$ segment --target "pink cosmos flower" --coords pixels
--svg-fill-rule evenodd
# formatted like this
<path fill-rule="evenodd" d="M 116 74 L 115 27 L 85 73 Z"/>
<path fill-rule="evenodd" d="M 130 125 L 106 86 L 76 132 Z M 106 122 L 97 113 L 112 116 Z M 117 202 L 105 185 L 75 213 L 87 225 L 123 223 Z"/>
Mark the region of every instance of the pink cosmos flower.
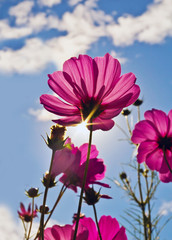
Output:
<path fill-rule="evenodd" d="M 77 192 L 77 186 L 82 187 L 82 182 L 84 174 L 86 161 L 87 156 L 88 144 L 84 144 L 78 148 L 79 147 L 74 147 L 73 143 L 71 146 L 71 150 L 69 149 L 64 149 L 60 151 L 56 151 L 53 163 L 51 175 L 55 177 L 61 173 L 64 173 L 60 179 L 60 181 L 70 188 L 76 192 Z M 102 159 L 97 158 L 98 154 L 98 152 L 95 145 L 92 145 L 91 148 L 89 164 L 86 182 L 85 188 L 88 188 L 90 184 L 97 184 L 101 185 L 105 187 L 109 187 L 109 185 L 102 183 L 98 181 L 103 179 L 105 175 L 106 167 Z M 66 154 L 67 151 L 67 156 Z"/>
<path fill-rule="evenodd" d="M 166 182 L 172 181 L 172 175 L 167 164 L 166 159 L 170 167 L 172 168 L 172 111 L 171 109 L 167 116 L 163 111 L 155 109 L 149 110 L 151 111 L 146 111 L 144 115 L 145 119 L 136 124 L 135 128 L 133 132 L 131 140 L 136 144 L 140 144 L 138 150 L 137 161 L 140 163 L 145 162 L 151 170 L 155 170 L 159 172 L 161 181 Z"/>
<path fill-rule="evenodd" d="M 125 228 L 123 227 L 120 228 L 118 221 L 117 222 L 116 218 L 112 218 L 111 216 L 102 216 L 99 221 L 99 227 L 101 235 L 103 240 L 127 240 L 127 237 L 125 232 Z M 90 218 L 82 218 L 81 220 L 80 218 L 79 226 L 80 224 L 88 229 L 89 233 L 88 239 L 86 240 L 98 240 L 100 239 L 96 225 L 92 219 Z"/>
<path fill-rule="evenodd" d="M 34 211 L 33 212 L 33 217 L 32 215 L 31 204 L 28 205 L 28 209 L 26 211 L 24 204 L 22 203 L 20 203 L 20 211 L 17 211 L 20 218 L 26 222 L 30 222 L 32 219 L 33 218 L 37 217 L 37 206 L 36 206 Z"/>
<path fill-rule="evenodd" d="M 127 237 L 125 232 L 125 228 L 123 227 L 120 228 L 118 221 L 110 216 L 102 216 L 99 222 L 99 226 L 101 234 L 103 240 L 127 240 Z M 57 225 L 55 225 L 51 228 L 47 228 L 44 232 L 44 236 L 45 240 L 72 240 L 73 238 L 74 231 L 75 227 L 75 223 L 72 225 L 66 225 L 62 227 Z M 100 239 L 98 233 L 96 225 L 92 219 L 84 217 L 84 218 L 80 219 L 79 222 L 79 228 L 77 234 L 77 240 L 98 240 Z"/>
<path fill-rule="evenodd" d="M 79 59 L 74 57 L 66 61 L 63 66 L 63 71 L 58 71 L 48 75 L 49 77 L 48 83 L 50 88 L 60 97 L 44 94 L 40 97 L 40 101 L 48 111 L 60 116 L 65 117 L 53 121 L 64 126 L 74 125 L 86 121 L 89 127 L 90 121 L 93 126 L 93 130 L 100 129 L 105 131 L 111 129 L 114 124 L 113 118 L 121 112 L 123 108 L 128 106 L 136 101 L 140 92 L 140 88 L 135 84 L 136 78 L 133 73 L 128 73 L 121 76 L 121 67 L 119 62 L 107 53 L 104 57 L 97 57 L 93 59 L 87 55 L 79 55 Z"/>
<path fill-rule="evenodd" d="M 73 238 L 74 231 L 75 229 L 73 225 L 67 225 L 63 226 L 55 225 L 51 228 L 49 228 L 45 229 L 44 234 L 44 239 L 47 240 L 72 240 Z M 88 230 L 84 227 L 81 224 L 78 229 L 76 240 L 87 240 L 88 238 Z"/>

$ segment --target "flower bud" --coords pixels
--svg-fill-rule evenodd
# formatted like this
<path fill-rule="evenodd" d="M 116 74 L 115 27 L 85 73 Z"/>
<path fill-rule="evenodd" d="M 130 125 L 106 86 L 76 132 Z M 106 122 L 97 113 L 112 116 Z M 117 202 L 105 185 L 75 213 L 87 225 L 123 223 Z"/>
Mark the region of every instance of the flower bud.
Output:
<path fill-rule="evenodd" d="M 143 102 L 143 100 L 139 99 L 138 99 L 132 104 L 135 106 L 140 106 Z"/>
<path fill-rule="evenodd" d="M 83 197 L 85 201 L 88 205 L 92 205 L 96 204 L 99 200 L 100 198 L 111 199 L 111 197 L 107 195 L 103 195 L 105 194 L 101 195 L 100 192 L 100 190 L 97 192 L 93 190 L 95 189 L 91 188 L 87 188 L 89 189 L 85 189 L 85 197 Z"/>
<path fill-rule="evenodd" d="M 51 188 L 55 186 L 56 186 L 57 181 L 56 183 L 55 179 L 56 178 L 51 175 L 50 177 L 49 185 L 48 187 L 48 183 L 49 173 L 48 170 L 45 174 L 44 176 L 43 174 L 43 178 L 42 182 L 45 187 L 47 187 Z"/>
<path fill-rule="evenodd" d="M 38 194 L 39 189 L 37 188 L 31 188 L 27 191 L 25 191 L 25 193 L 28 197 L 32 198 L 40 196 L 40 194 Z"/>
<path fill-rule="evenodd" d="M 49 207 L 46 205 L 45 204 L 44 210 L 44 214 L 49 214 Z M 43 205 L 41 205 L 39 209 L 39 212 L 42 213 L 43 211 Z"/>
<path fill-rule="evenodd" d="M 121 113 L 123 116 L 127 116 L 130 115 L 131 111 L 127 109 L 123 109 Z"/>
<path fill-rule="evenodd" d="M 64 140 L 66 130 L 67 129 L 63 126 L 56 124 L 57 125 L 53 125 L 50 129 L 51 129 L 50 138 L 47 134 L 47 141 L 44 139 L 48 147 L 52 149 L 53 151 L 60 150 L 64 148 L 64 144 L 66 140 L 65 138 Z"/>
<path fill-rule="evenodd" d="M 77 218 L 77 215 L 76 212 L 73 216 L 73 222 L 72 220 L 73 224 L 76 222 Z M 85 214 L 80 213 L 80 215 L 79 219 L 81 219 L 85 217 Z"/>
<path fill-rule="evenodd" d="M 124 172 L 123 172 L 119 175 L 121 179 L 122 180 L 127 179 L 127 174 Z"/>

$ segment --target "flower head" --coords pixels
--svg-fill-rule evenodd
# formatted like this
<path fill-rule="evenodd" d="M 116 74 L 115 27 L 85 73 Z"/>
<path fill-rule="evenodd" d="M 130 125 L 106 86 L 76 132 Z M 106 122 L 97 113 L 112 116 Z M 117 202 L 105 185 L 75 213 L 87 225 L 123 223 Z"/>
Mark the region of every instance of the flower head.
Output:
<path fill-rule="evenodd" d="M 58 71 L 48 75 L 49 77 L 48 83 L 50 87 L 61 99 L 60 99 L 55 96 L 44 94 L 40 97 L 40 101 L 48 111 L 60 116 L 65 117 L 53 121 L 64 126 L 68 126 L 77 124 L 83 121 L 87 121 L 87 128 L 91 123 L 93 126 L 93 130 L 99 129 L 104 130 L 108 130 L 112 128 L 114 124 L 113 118 L 121 112 L 123 108 L 129 106 L 137 100 L 141 89 L 135 84 L 136 78 L 133 73 L 128 73 L 121 76 L 121 67 L 119 62 L 107 53 L 104 57 L 97 57 L 93 59 L 87 55 L 80 55 L 78 59 L 74 57 L 66 61 L 63 66 L 63 71 Z"/>
<path fill-rule="evenodd" d="M 28 209 L 26 211 L 24 204 L 22 203 L 20 203 L 20 211 L 18 211 L 18 214 L 20 218 L 26 222 L 30 222 L 32 219 L 33 218 L 37 217 L 37 207 L 36 205 L 34 212 L 33 210 L 33 214 L 31 208 L 31 204 L 28 205 Z"/>
<path fill-rule="evenodd" d="M 100 194 L 100 189 L 97 193 L 93 188 L 89 188 L 85 189 L 85 196 L 83 197 L 85 201 L 88 205 L 93 205 L 97 203 L 100 199 L 100 198 L 109 199 L 113 199 L 109 196 L 104 194 Z"/>
<path fill-rule="evenodd" d="M 52 176 L 56 176 L 61 173 L 64 173 L 60 179 L 60 181 L 70 188 L 76 192 L 77 192 L 77 186 L 82 187 L 82 182 L 84 174 L 85 167 L 86 161 L 87 156 L 88 144 L 84 144 L 78 148 L 79 147 L 74 147 L 73 143 L 70 150 L 66 148 L 60 151 L 56 151 L 55 156 L 53 161 L 52 172 L 51 171 Z M 106 167 L 102 159 L 97 158 L 98 154 L 98 152 L 95 145 L 92 145 L 91 148 L 89 164 L 86 182 L 85 188 L 88 188 L 90 184 L 97 184 L 101 185 L 105 187 L 109 187 L 109 185 L 102 183 L 98 181 L 103 179 L 105 175 Z"/>
<path fill-rule="evenodd" d="M 144 115 L 145 119 L 136 124 L 131 140 L 136 144 L 140 144 L 138 150 L 137 161 L 140 163 L 145 162 L 151 170 L 157 170 L 160 174 L 160 179 L 165 182 L 172 181 L 172 175 L 170 172 L 169 167 L 172 168 L 172 111 L 171 109 L 167 116 L 163 111 L 155 109 L 151 109 L 153 110 L 146 111 Z"/>
<path fill-rule="evenodd" d="M 110 216 L 102 216 L 99 221 L 99 226 L 101 234 L 103 240 L 127 240 L 127 237 L 125 232 L 125 228 L 123 227 L 120 228 L 118 221 Z M 51 228 L 49 228 L 45 229 L 44 234 L 44 239 L 47 240 L 57 240 L 55 239 L 62 240 L 72 240 L 73 238 L 74 231 L 75 227 L 75 223 L 72 225 L 67 225 L 63 226 L 55 225 Z M 98 240 L 100 239 L 96 225 L 92 219 L 84 217 L 79 220 L 79 226 L 76 239 L 79 240 Z"/>
<path fill-rule="evenodd" d="M 100 232 L 103 240 L 127 240 L 127 237 L 125 232 L 125 228 L 123 227 L 120 228 L 118 221 L 117 222 L 116 218 L 112 218 L 111 216 L 102 216 L 100 219 L 98 225 L 99 223 Z M 80 219 L 80 224 L 78 225 L 81 225 L 87 228 L 89 232 L 89 236 L 87 240 L 99 240 L 99 236 L 98 231 L 94 222 L 91 218 L 85 218 L 87 217 Z"/>

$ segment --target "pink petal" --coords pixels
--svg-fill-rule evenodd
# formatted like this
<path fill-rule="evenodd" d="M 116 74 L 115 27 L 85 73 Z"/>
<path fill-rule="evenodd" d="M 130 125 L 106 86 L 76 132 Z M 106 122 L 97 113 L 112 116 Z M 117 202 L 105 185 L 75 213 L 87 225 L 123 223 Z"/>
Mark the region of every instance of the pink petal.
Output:
<path fill-rule="evenodd" d="M 80 152 L 78 152 L 75 154 L 73 154 L 71 150 L 67 148 L 63 148 L 65 149 L 55 151 L 55 154 L 52 167 L 52 171 L 51 173 L 54 177 L 60 174 L 66 172 L 69 167 L 73 164 L 74 164 L 74 162 L 78 161 L 78 158 L 80 161 Z"/>
<path fill-rule="evenodd" d="M 170 110 L 168 114 L 169 120 L 169 131 L 168 136 L 171 136 L 172 138 L 172 110 Z"/>
<path fill-rule="evenodd" d="M 52 227 L 52 234 L 55 240 L 67 240 L 71 239 L 72 231 L 72 226 L 70 225 L 66 225 L 61 227 L 61 226 L 56 225 Z"/>
<path fill-rule="evenodd" d="M 127 237 L 125 232 L 125 228 L 122 226 L 119 231 L 116 235 L 112 240 L 127 240 Z"/>
<path fill-rule="evenodd" d="M 167 183 L 172 182 L 172 174 L 170 171 L 164 174 L 159 173 L 159 177 L 162 182 Z"/>
<path fill-rule="evenodd" d="M 117 234 L 120 229 L 120 227 L 118 221 L 114 218 L 113 218 L 110 216 L 102 216 L 99 221 L 99 226 L 102 238 L 102 239 L 111 240 L 112 240 L 115 235 Z"/>
<path fill-rule="evenodd" d="M 98 69 L 97 86 L 95 97 L 97 97 L 103 85 L 104 87 L 105 85 L 105 91 L 106 93 L 110 91 L 114 86 L 116 83 L 116 82 L 120 76 L 121 72 L 121 68 L 120 64 L 117 59 L 115 59 L 107 53 L 104 57 L 98 57 L 94 58 L 94 60 L 96 63 Z"/>
<path fill-rule="evenodd" d="M 94 94 L 96 87 L 97 72 L 97 68 L 92 58 L 87 55 L 79 55 L 79 58 L 72 58 L 66 61 L 63 66 L 63 71 L 69 74 L 72 79 L 73 83 L 74 81 L 82 90 L 84 87 L 85 96 L 90 96 L 91 98 Z"/>
<path fill-rule="evenodd" d="M 53 120 L 53 122 L 57 123 L 63 126 L 72 126 L 72 125 L 74 126 L 80 123 L 81 123 L 82 119 L 81 120 L 81 116 L 77 116 L 73 115 L 75 116 L 60 118 L 62 119 Z"/>
<path fill-rule="evenodd" d="M 86 240 L 97 240 L 98 234 L 96 226 L 94 222 L 91 218 L 87 218 L 85 217 L 81 219 L 80 220 L 79 225 L 81 224 L 88 229 L 89 233 L 88 239 Z"/>
<path fill-rule="evenodd" d="M 98 118 L 93 119 L 93 130 L 102 129 L 100 130 L 106 131 L 110 130 L 114 125 L 114 121 L 110 119 L 106 120 L 107 119 L 103 119 L 100 117 L 96 117 Z M 90 129 L 90 127 L 88 124 L 88 129 Z"/>
<path fill-rule="evenodd" d="M 70 78 L 70 76 L 68 76 L 67 77 L 65 73 L 60 71 L 58 71 L 51 74 L 49 74 L 49 78 L 48 83 L 51 89 L 58 95 L 63 99 L 68 102 L 72 104 L 77 105 L 79 102 L 79 100 L 74 93 L 74 89 L 72 81 Z M 66 76 L 66 78 L 64 77 Z"/>
<path fill-rule="evenodd" d="M 155 149 L 154 151 L 149 154 L 148 155 L 145 162 L 146 162 L 146 163 L 151 170 L 153 170 L 160 171 L 163 163 L 163 153 L 161 149 Z"/>
<path fill-rule="evenodd" d="M 85 162 L 87 158 L 88 146 L 88 144 L 86 143 L 82 145 L 79 147 L 79 149 L 81 152 L 81 162 L 80 162 L 81 164 Z M 99 152 L 98 151 L 95 145 L 91 145 L 90 158 L 91 160 L 91 158 L 95 158 L 97 157 Z"/>
<path fill-rule="evenodd" d="M 144 115 L 146 120 L 148 120 L 152 122 L 155 126 L 162 137 L 166 136 L 168 132 L 169 126 L 169 120 L 167 116 L 163 111 L 155 109 L 150 110 L 152 111 L 146 111 Z"/>
<path fill-rule="evenodd" d="M 110 109 L 106 109 L 105 107 L 105 109 L 100 115 L 101 119 L 110 119 L 114 117 L 115 117 L 120 114 L 123 108 L 122 106 L 122 108 L 118 108 L 116 109 L 114 108 Z"/>
<path fill-rule="evenodd" d="M 127 94 L 127 93 L 135 84 L 136 78 L 134 74 L 132 73 L 128 73 L 123 75 L 117 80 L 115 85 L 111 92 L 105 96 L 103 102 L 104 102 L 108 103 L 116 100 Z M 138 87 L 139 93 L 140 91 Z M 138 96 L 138 93 L 137 94 Z"/>
<path fill-rule="evenodd" d="M 45 94 L 43 94 L 40 98 L 40 103 L 44 105 L 44 108 L 53 113 L 62 116 L 71 116 L 80 114 L 80 113 L 77 107 L 73 106 L 63 102 L 56 97 L 51 95 Z"/>
<path fill-rule="evenodd" d="M 58 240 L 55 238 L 54 237 L 51 230 L 52 230 L 52 228 L 48 228 L 44 230 L 44 239 L 47 240 Z"/>
<path fill-rule="evenodd" d="M 136 144 L 138 144 L 144 141 L 150 140 L 155 141 L 158 139 L 158 134 L 154 127 L 152 126 L 151 122 L 150 122 L 146 120 L 143 120 L 141 121 L 135 125 L 135 127 L 132 134 L 131 141 Z"/>
<path fill-rule="evenodd" d="M 142 142 L 139 146 L 138 150 L 137 161 L 140 163 L 145 162 L 148 154 L 149 154 L 158 148 L 158 143 L 155 141 L 144 141 L 146 142 Z"/>

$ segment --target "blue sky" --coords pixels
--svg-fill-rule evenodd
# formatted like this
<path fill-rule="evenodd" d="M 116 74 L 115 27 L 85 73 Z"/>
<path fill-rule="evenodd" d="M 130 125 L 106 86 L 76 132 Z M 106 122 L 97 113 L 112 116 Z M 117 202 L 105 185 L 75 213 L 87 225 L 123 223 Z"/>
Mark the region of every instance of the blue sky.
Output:
<path fill-rule="evenodd" d="M 142 117 L 145 110 L 153 108 L 161 109 L 167 113 L 171 109 L 172 75 L 172 7 L 171 0 L 148 0 L 140 1 L 116 0 L 32 0 L 28 1 L 0 0 L 0 57 L 1 105 L 1 155 L 0 166 L 1 186 L 0 209 L 1 215 L 6 214 L 9 223 L 12 215 L 14 219 L 7 231 L 3 230 L 4 218 L 0 219 L 0 236 L 6 236 L 17 225 L 17 210 L 20 202 L 29 203 L 23 192 L 31 187 L 38 187 L 43 190 L 40 179 L 48 167 L 51 153 L 46 147 L 41 137 L 49 132 L 52 116 L 43 109 L 39 102 L 40 94 L 51 92 L 47 84 L 47 74 L 62 69 L 63 62 L 69 58 L 81 54 L 87 54 L 93 57 L 102 56 L 107 52 L 118 58 L 122 65 L 122 73 L 133 72 L 136 76 L 141 89 L 141 98 L 145 99 L 142 108 Z M 125 168 L 121 163 L 130 161 L 133 149 L 124 141 L 118 141 L 125 136 L 115 126 L 110 132 L 95 131 L 93 138 L 93 142 L 97 147 L 107 166 L 106 176 L 112 178 L 118 178 L 118 173 Z M 103 200 L 97 205 L 99 217 L 104 214 L 109 214 L 121 221 L 120 216 L 123 210 L 129 206 L 124 194 L 106 179 L 112 186 L 111 190 L 103 190 L 108 194 L 112 196 L 114 200 Z M 70 223 L 73 215 L 77 208 L 78 196 L 70 190 L 64 198 L 53 218 L 62 223 Z M 168 211 L 172 213 L 171 184 L 161 184 L 157 193 L 157 212 L 163 206 L 168 207 Z M 88 140 L 88 132 L 82 133 L 71 127 L 68 132 L 74 143 L 79 146 Z M 162 233 L 162 240 L 170 240 L 171 232 L 170 223 Z M 119 125 L 124 126 L 124 119 L 120 116 L 115 120 Z M 92 216 L 92 209 L 84 206 L 83 212 Z M 49 198 L 49 204 L 51 204 L 56 193 L 52 192 Z M 12 236 L 12 240 L 19 239 L 17 235 Z M 74 204 L 69 206 L 68 199 Z"/>

